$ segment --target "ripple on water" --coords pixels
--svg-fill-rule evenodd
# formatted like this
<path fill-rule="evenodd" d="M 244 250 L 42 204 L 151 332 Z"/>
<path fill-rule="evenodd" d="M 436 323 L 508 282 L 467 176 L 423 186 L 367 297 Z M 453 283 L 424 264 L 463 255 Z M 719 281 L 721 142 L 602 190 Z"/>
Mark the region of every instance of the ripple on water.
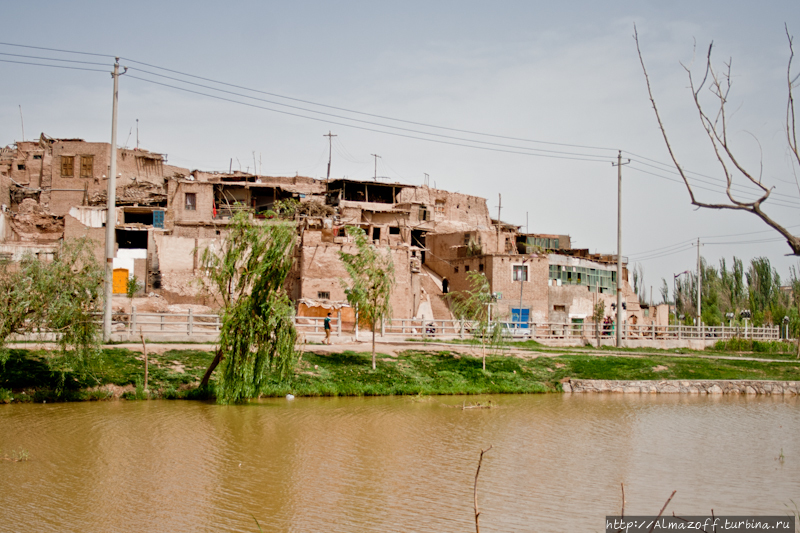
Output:
<path fill-rule="evenodd" d="M 656 513 L 672 490 L 679 491 L 670 507 L 682 513 L 783 513 L 790 499 L 800 501 L 800 447 L 795 442 L 800 430 L 798 398 L 610 395 L 544 395 L 491 397 L 497 408 L 462 410 L 463 397 L 373 398 L 270 399 L 243 406 L 220 406 L 197 402 L 108 402 L 73 404 L 0 406 L 0 450 L 26 448 L 32 457 L 28 463 L 0 463 L 1 531 L 43 530 L 89 531 L 194 530 L 256 531 L 254 516 L 265 531 L 463 531 L 473 528 L 472 487 L 480 449 L 495 445 L 484 460 L 479 485 L 483 529 L 487 531 L 528 530 L 563 531 L 567 523 L 576 530 L 600 530 L 604 515 L 620 511 L 620 483 L 626 483 L 626 513 Z M 777 461 L 782 447 L 785 461 Z M 470 397 L 467 402 L 490 399 Z"/>

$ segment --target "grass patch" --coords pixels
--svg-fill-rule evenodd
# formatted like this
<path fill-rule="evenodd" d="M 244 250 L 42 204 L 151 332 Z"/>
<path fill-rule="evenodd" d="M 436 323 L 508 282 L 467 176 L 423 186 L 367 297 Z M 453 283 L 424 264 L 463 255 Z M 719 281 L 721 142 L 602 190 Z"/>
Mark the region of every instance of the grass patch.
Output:
<path fill-rule="evenodd" d="M 483 371 L 480 356 L 460 354 L 445 347 L 430 349 L 419 346 L 393 357 L 378 353 L 376 371 L 371 370 L 371 353 L 365 352 L 319 353 L 305 352 L 293 376 L 284 380 L 273 378 L 267 380 L 261 391 L 264 396 L 348 396 L 535 393 L 558 391 L 562 379 L 652 380 L 671 379 L 729 379 L 800 380 L 800 363 L 784 355 L 784 362 L 711 359 L 691 356 L 673 357 L 664 352 L 633 356 L 600 356 L 574 352 L 533 359 L 525 359 L 504 355 L 486 355 L 487 370 Z M 212 351 L 193 350 L 174 350 L 150 355 L 148 392 L 143 389 L 144 361 L 141 353 L 113 347 L 103 351 L 102 363 L 90 375 L 82 377 L 64 368 L 54 370 L 48 365 L 47 352 L 13 349 L 5 365 L 0 368 L 0 404 L 14 402 L 100 401 L 112 398 L 107 386 L 125 387 L 123 399 L 142 400 L 153 398 L 208 400 L 214 398 L 214 381 L 205 389 L 197 386 L 214 355 Z"/>

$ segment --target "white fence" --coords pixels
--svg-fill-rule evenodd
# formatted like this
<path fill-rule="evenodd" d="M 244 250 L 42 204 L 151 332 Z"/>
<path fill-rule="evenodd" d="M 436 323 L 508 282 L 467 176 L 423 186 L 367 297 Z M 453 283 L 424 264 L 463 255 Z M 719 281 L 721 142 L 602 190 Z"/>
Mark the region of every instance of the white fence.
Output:
<path fill-rule="evenodd" d="M 219 316 L 215 314 L 194 314 L 190 310 L 184 314 L 139 313 L 134 308 L 132 313 L 114 313 L 114 334 L 126 334 L 134 338 L 142 334 L 147 338 L 156 340 L 160 337 L 184 336 L 201 341 L 214 340 L 219 333 L 221 325 Z M 778 326 L 754 327 L 700 326 L 668 325 L 669 326 L 623 324 L 622 337 L 626 340 L 702 340 L 709 341 L 724 340 L 737 337 L 758 340 L 779 340 L 782 332 Z M 615 339 L 616 333 L 613 329 L 591 323 L 582 324 L 570 323 L 523 323 L 503 322 L 504 336 L 512 340 L 537 339 L 587 340 L 594 342 L 598 339 Z M 415 338 L 468 339 L 478 329 L 472 321 L 441 320 L 393 319 L 380 324 L 380 336 L 398 339 Z M 324 317 L 294 317 L 295 325 L 301 335 L 324 335 Z M 353 330 L 344 331 L 339 318 L 331 318 L 332 336 L 353 335 Z"/>

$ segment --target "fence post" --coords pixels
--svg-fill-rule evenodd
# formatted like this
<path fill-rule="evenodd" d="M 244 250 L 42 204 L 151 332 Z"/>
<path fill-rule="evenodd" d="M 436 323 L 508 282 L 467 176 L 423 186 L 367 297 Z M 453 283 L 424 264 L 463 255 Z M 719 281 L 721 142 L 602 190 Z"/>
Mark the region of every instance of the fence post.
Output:
<path fill-rule="evenodd" d="M 341 337 L 342 333 L 342 314 L 340 309 L 337 313 L 337 337 Z"/>
<path fill-rule="evenodd" d="M 131 334 L 134 334 L 136 330 L 137 315 L 136 306 L 132 306 L 131 309 L 130 331 Z"/>
<path fill-rule="evenodd" d="M 678 340 L 681 340 L 682 338 L 682 326 L 679 322 L 678 324 Z"/>
<path fill-rule="evenodd" d="M 193 335 L 193 312 L 191 308 L 189 308 L 188 311 L 188 326 L 187 324 L 188 335 L 191 336 Z"/>
<path fill-rule="evenodd" d="M 160 327 L 161 331 L 164 331 L 165 327 L 165 316 L 162 312 L 162 314 L 160 314 Z"/>
<path fill-rule="evenodd" d="M 656 332 L 655 321 L 651 322 L 651 339 L 654 340 L 656 339 Z"/>

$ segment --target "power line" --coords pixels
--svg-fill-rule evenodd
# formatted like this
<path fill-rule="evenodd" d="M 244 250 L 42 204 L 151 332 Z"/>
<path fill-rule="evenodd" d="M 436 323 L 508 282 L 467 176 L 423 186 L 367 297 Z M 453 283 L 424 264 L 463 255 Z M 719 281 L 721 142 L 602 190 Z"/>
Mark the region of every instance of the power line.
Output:
<path fill-rule="evenodd" d="M 261 109 L 278 113 L 335 125 L 401 137 L 443 144 L 504 153 L 581 161 L 608 163 L 608 160 L 589 157 L 573 157 L 544 153 L 535 153 L 473 145 L 415 136 L 334 121 L 332 120 L 309 116 L 282 110 L 275 109 L 255 104 L 193 90 L 184 87 L 180 87 L 128 74 L 129 78 L 190 93 L 208 97 L 253 108 Z M 467 140 L 465 142 L 479 142 Z"/>
<path fill-rule="evenodd" d="M 711 182 L 695 177 L 694 180 L 702 183 L 706 183 L 715 186 L 727 188 L 727 182 L 725 182 L 719 178 L 690 171 L 684 171 L 687 176 L 690 175 L 698 176 L 707 178 L 714 181 Z M 759 196 L 763 193 L 758 189 L 744 185 L 732 183 L 731 188 L 734 189 L 740 189 L 749 194 L 758 194 Z M 677 172 L 674 167 L 662 169 L 660 167 L 639 161 L 635 161 L 639 164 L 643 165 L 679 176 L 681 174 Z M 792 200 L 797 200 L 797 195 L 790 195 L 772 191 L 770 197 L 779 196 L 789 198 Z M 669 166 L 665 164 L 660 164 L 664 166 Z"/>
<path fill-rule="evenodd" d="M 11 60 L 0 59 L 0 62 L 18 64 L 37 66 L 55 68 L 74 70 L 86 71 L 97 72 L 101 72 L 105 73 L 109 71 L 106 70 L 94 69 L 79 67 L 74 67 L 63 65 L 54 65 Z"/>
<path fill-rule="evenodd" d="M 316 110 L 248 95 L 237 92 L 188 81 L 134 67 L 129 70 L 135 70 L 150 75 L 171 80 L 188 85 L 235 96 L 310 113 L 361 123 L 384 128 L 389 128 L 401 131 L 447 139 L 512 149 L 573 156 L 597 158 L 610 157 L 600 155 L 551 150 L 477 140 L 431 132 L 423 131 L 366 120 L 354 118 Z M 178 88 L 170 85 L 163 84 L 170 87 Z"/>
<path fill-rule="evenodd" d="M 34 59 L 75 63 L 93 65 L 106 66 L 110 67 L 114 66 L 107 63 L 104 63 L 74 60 L 55 58 L 51 58 L 45 57 L 6 53 L 0 52 L 0 55 L 7 56 Z"/>

